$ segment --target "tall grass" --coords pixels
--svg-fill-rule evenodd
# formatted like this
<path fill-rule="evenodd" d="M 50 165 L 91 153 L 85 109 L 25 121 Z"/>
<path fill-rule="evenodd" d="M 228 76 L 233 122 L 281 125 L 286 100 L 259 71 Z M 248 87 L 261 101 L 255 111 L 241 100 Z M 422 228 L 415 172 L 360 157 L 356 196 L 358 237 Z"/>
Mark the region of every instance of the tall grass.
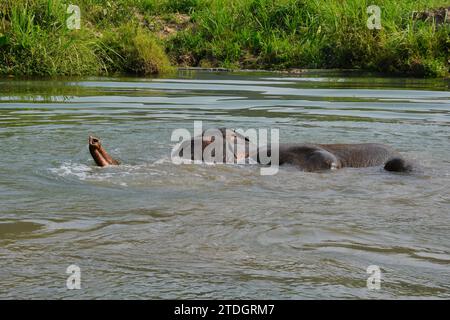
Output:
<path fill-rule="evenodd" d="M 377 71 L 432 76 L 448 75 L 449 39 L 449 24 L 437 26 L 431 22 L 413 21 L 411 12 L 445 5 L 446 1 L 410 0 L 283 0 L 211 0 L 207 6 L 193 12 L 193 18 L 197 28 L 178 34 L 169 46 L 172 57 L 191 55 L 196 64 L 200 65 L 206 60 L 217 66 L 253 68 L 257 67 L 278 69 L 289 68 L 357 68 Z M 368 16 L 366 9 L 371 3 L 381 7 L 382 30 L 369 30 L 366 25 Z"/>
<path fill-rule="evenodd" d="M 105 45 L 111 53 L 109 62 L 112 69 L 114 69 L 129 73 L 145 74 L 166 73 L 172 70 L 169 60 L 158 40 L 151 32 L 133 23 L 128 23 L 113 31 L 106 32 L 103 40 Z"/>
<path fill-rule="evenodd" d="M 0 72 L 10 74 L 41 75 L 98 73 L 105 69 L 103 61 L 99 58 L 100 46 L 88 29 L 72 32 L 65 27 L 66 16 L 65 9 L 59 0 L 49 0 L 45 3 L 36 1 L 20 1 L 7 1 L 6 5 L 9 9 L 3 16 L 3 27 L 0 31 L 4 36 L 5 41 L 0 48 Z"/>
<path fill-rule="evenodd" d="M 59 0 L 6 0 L 0 4 L 0 74 L 35 75 L 68 75 L 101 74 L 119 72 L 130 72 L 144 74 L 164 72 L 170 70 L 170 63 L 162 47 L 149 32 L 145 32 L 140 28 L 122 28 L 123 23 L 130 23 L 129 13 L 117 4 L 131 2 L 122 0 L 117 2 L 86 0 L 81 3 L 83 24 L 80 30 L 68 30 L 66 23 L 68 16 L 66 12 L 67 6 L 65 1 Z M 114 19 L 107 20 L 108 8 Z M 104 29 L 96 28 L 100 24 Z M 116 23 L 120 26 L 115 28 Z"/>
<path fill-rule="evenodd" d="M 169 57 L 172 64 L 215 67 L 284 69 L 289 68 L 352 68 L 393 73 L 427 76 L 449 76 L 448 64 L 450 43 L 450 23 L 437 25 L 432 21 L 415 21 L 412 17 L 412 12 L 448 5 L 446 0 L 205 0 L 76 0 L 82 11 L 82 30 L 68 30 L 65 25 L 67 0 L 1 0 L 0 5 L 0 74 L 36 74 L 40 75 L 73 74 L 101 74 L 121 72 L 145 74 L 171 71 Z M 373 4 L 380 6 L 382 30 L 369 30 L 366 25 L 367 17 L 366 7 Z M 190 23 L 173 34 L 161 36 L 161 31 L 167 23 L 176 24 L 178 15 L 190 15 Z"/>

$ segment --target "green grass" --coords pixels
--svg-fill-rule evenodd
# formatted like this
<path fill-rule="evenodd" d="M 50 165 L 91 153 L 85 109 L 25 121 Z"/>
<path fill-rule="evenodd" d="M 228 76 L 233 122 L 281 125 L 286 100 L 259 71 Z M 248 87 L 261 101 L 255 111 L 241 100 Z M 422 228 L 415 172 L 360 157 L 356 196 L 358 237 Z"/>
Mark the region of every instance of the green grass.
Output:
<path fill-rule="evenodd" d="M 16 1 L 3 16 L 3 26 L 0 30 L 5 40 L 0 48 L 0 72 L 4 74 L 41 75 L 101 73 L 106 67 L 101 57 L 102 49 L 100 44 L 89 29 L 83 29 L 78 32 L 72 32 L 65 27 L 66 14 L 58 0 L 48 0 L 45 6 L 41 3 L 30 1 Z M 5 6 L 13 2 L 6 1 Z"/>
<path fill-rule="evenodd" d="M 103 41 L 109 52 L 110 62 L 111 69 L 116 69 L 128 73 L 145 74 L 166 73 L 172 70 L 169 60 L 163 48 L 156 37 L 149 31 L 133 23 L 123 25 L 117 29 L 105 33 Z"/>
<path fill-rule="evenodd" d="M 82 25 L 80 30 L 69 30 L 66 25 L 67 14 L 65 1 L 57 0 L 7 0 L 0 4 L 0 74 L 29 75 L 90 75 L 120 73 L 150 74 L 167 72 L 171 70 L 170 63 L 163 47 L 151 32 L 138 25 L 137 19 L 129 19 L 130 12 L 134 7 L 125 6 L 129 1 L 97 1 L 91 0 L 81 1 Z"/>
<path fill-rule="evenodd" d="M 173 57 L 188 55 L 192 55 L 192 60 L 200 66 L 204 60 L 213 61 L 212 65 L 226 67 L 283 69 L 288 68 L 352 68 L 393 73 L 411 74 L 423 76 L 448 76 L 449 40 L 449 24 L 437 27 L 431 22 L 413 21 L 412 11 L 444 5 L 446 1 L 403 0 L 399 1 L 387 0 L 382 1 L 346 0 L 211 0 L 210 5 L 192 13 L 197 28 L 177 34 L 169 46 L 169 51 Z M 366 25 L 367 18 L 366 7 L 375 3 L 381 7 L 382 30 L 369 30 Z"/>
<path fill-rule="evenodd" d="M 447 1 L 436 0 L 219 0 L 79 0 L 75 3 L 81 7 L 82 30 L 68 30 L 66 26 L 66 4 L 74 1 L 54 0 L 1 0 L 0 5 L 0 74 L 35 75 L 68 75 L 130 73 L 143 74 L 166 73 L 173 70 L 172 65 L 239 68 L 276 69 L 303 68 L 349 68 L 397 74 L 434 77 L 449 76 L 450 23 L 437 26 L 431 21 L 413 21 L 411 12 L 444 6 Z M 381 30 L 370 30 L 365 26 L 368 16 L 366 9 L 371 3 L 381 7 Z M 190 17 L 189 22 L 179 23 L 185 15 Z"/>

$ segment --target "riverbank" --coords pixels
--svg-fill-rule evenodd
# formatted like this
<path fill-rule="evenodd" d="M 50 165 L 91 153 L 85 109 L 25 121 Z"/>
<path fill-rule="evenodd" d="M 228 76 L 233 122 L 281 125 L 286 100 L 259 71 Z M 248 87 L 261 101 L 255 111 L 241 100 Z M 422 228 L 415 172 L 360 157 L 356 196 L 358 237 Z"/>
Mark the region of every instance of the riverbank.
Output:
<path fill-rule="evenodd" d="M 371 1 L 350 0 L 343 3 L 337 0 L 283 0 L 279 1 L 263 0 L 135 0 L 106 1 L 80 0 L 73 3 L 81 8 L 80 30 L 72 30 L 67 27 L 67 2 L 60 0 L 5 0 L 0 5 L 0 75 L 99 75 L 123 73 L 148 74 L 172 72 L 176 67 L 193 67 L 235 69 L 257 69 L 280 70 L 328 68 L 353 69 L 415 76 L 444 77 L 449 75 L 448 62 L 450 43 L 449 37 L 450 25 L 441 15 L 432 16 L 433 8 L 443 7 L 446 2 L 441 0 Z M 373 4 L 380 6 L 381 30 L 367 28 L 367 7 Z"/>

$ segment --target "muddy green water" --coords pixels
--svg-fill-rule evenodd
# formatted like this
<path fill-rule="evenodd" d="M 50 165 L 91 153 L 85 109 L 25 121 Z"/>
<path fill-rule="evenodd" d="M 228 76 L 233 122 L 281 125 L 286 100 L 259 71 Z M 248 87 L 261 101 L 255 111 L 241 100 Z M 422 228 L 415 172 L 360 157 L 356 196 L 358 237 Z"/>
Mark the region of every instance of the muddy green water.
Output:
<path fill-rule="evenodd" d="M 146 298 L 288 298 L 450 298 L 450 85 L 443 80 L 401 79 L 334 75 L 328 73 L 294 77 L 268 73 L 203 73 L 181 72 L 178 76 L 162 79 L 121 78 L 95 78 L 48 80 L 0 80 L 0 298 Z M 276 176 L 260 176 L 258 166 L 216 165 L 175 165 L 170 162 L 171 132 L 179 127 L 193 130 L 193 120 L 202 120 L 205 127 L 258 128 L 279 128 L 281 142 L 351 143 L 378 142 L 392 145 L 421 167 L 420 172 L 408 175 L 387 173 L 380 168 L 346 169 L 324 173 L 305 173 L 290 167 L 282 168 Z M 88 134 L 100 135 L 106 148 L 125 165 L 103 169 L 95 167 L 86 147 Z M 66 269 L 71 263 L 81 267 L 81 290 L 68 290 Z M 378 265 L 382 271 L 381 289 L 369 290 L 366 286 L 368 265 Z"/>

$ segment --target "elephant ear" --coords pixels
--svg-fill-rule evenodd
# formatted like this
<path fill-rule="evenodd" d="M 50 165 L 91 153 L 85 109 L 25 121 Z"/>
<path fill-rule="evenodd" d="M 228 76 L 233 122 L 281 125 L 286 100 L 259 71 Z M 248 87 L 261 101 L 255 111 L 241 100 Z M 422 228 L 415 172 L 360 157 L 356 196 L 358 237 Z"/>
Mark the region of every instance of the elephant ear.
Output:
<path fill-rule="evenodd" d="M 226 161 L 231 163 L 235 163 L 235 161 L 243 161 L 248 158 L 251 153 L 257 152 L 257 146 L 250 142 L 249 138 L 234 130 L 228 130 L 225 137 L 226 147 L 227 152 L 226 155 Z"/>

